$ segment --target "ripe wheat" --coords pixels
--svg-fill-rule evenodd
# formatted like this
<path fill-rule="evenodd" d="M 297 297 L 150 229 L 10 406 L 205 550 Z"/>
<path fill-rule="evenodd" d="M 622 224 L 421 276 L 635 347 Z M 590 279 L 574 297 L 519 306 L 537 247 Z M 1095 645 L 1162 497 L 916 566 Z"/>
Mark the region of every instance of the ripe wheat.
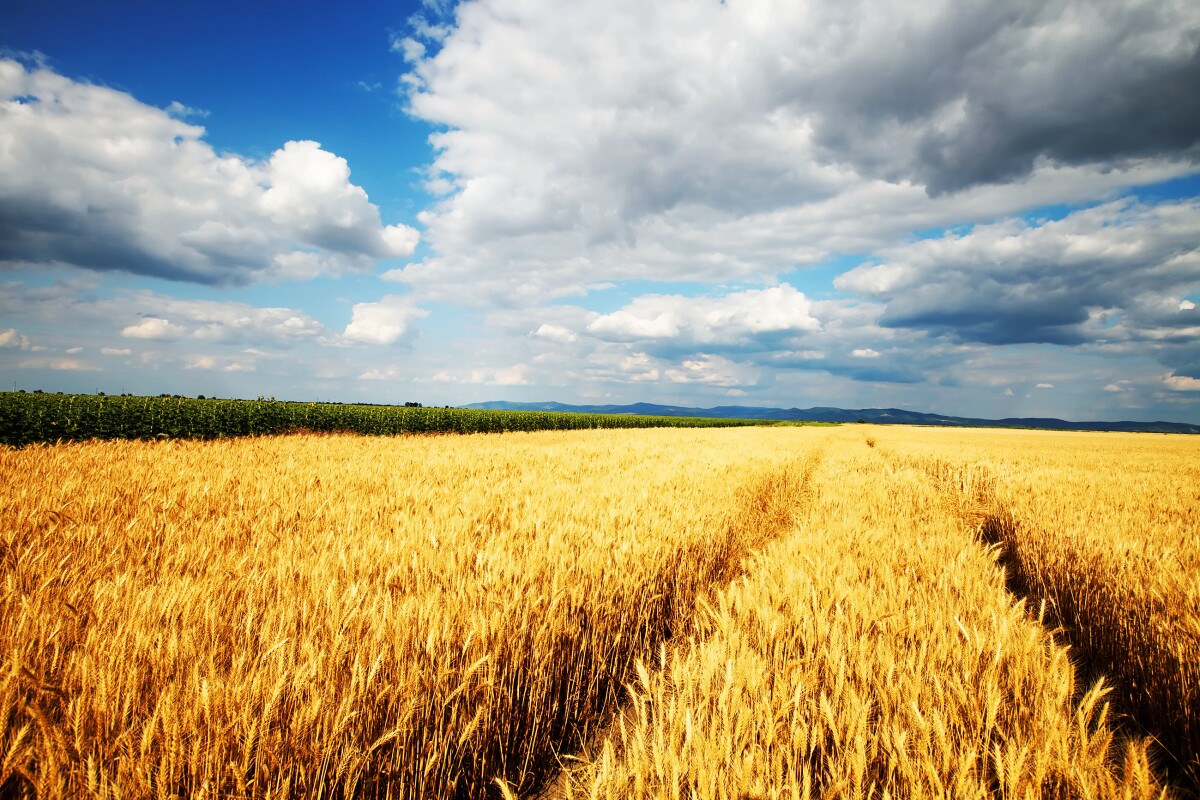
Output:
<path fill-rule="evenodd" d="M 653 667 L 639 666 L 629 710 L 565 783 L 563 796 L 594 798 L 869 798 L 995 797 L 1152 798 L 1164 793 L 1151 770 L 1144 741 L 1115 742 L 1103 683 L 1080 687 L 1067 652 L 1008 592 L 992 552 L 979 544 L 924 471 L 891 464 L 859 441 L 859 451 L 843 448 L 820 466 L 812 483 L 813 500 L 792 535 L 770 545 L 748 565 L 747 575 L 719 593 L 698 618 L 688 641 L 665 646 Z"/>
<path fill-rule="evenodd" d="M 1162 746 L 1157 751 L 1165 767 L 1195 791 L 1200 791 L 1200 441 L 1194 437 L 1107 433 L 1062 433 L 999 431 L 963 432 L 891 429 L 879 437 L 883 446 L 934 474 L 970 476 L 970 489 L 959 480 L 961 496 L 970 496 L 984 523 L 983 536 L 1002 547 L 1013 588 L 1036 604 L 1045 603 L 1048 615 L 1072 646 L 1075 659 L 1086 673 L 1108 677 L 1116 705 Z"/>
<path fill-rule="evenodd" d="M 698 591 L 728 577 L 748 548 L 786 528 L 823 432 L 804 428 L 694 431 L 618 431 L 395 439 L 301 436 L 215 442 L 109 442 L 0 451 L 0 796 L 17 798 L 484 797 L 501 781 L 526 790 L 610 710 L 633 664 L 689 618 Z"/>
<path fill-rule="evenodd" d="M 1184 724 L 1178 760 L 1195 760 L 1197 601 L 1197 465 L 1193 440 L 1171 437 L 947 431 L 857 426 L 835 429 L 648 430 L 375 439 L 347 436 L 297 436 L 211 442 L 103 442 L 0 451 L 0 798 L 424 798 L 530 796 L 561 761 L 573 765 L 554 791 L 577 797 L 1165 797 L 1145 743 L 1107 708 L 1110 698 L 1131 715 L 1165 702 Z"/>

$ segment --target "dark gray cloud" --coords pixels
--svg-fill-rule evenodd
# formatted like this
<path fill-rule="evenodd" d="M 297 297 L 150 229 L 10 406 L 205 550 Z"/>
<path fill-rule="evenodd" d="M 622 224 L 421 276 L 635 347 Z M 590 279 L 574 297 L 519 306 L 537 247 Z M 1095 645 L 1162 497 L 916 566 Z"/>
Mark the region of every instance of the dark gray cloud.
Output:
<path fill-rule="evenodd" d="M 816 138 L 827 158 L 891 180 L 911 178 L 935 195 L 983 183 L 1006 183 L 1027 176 L 1041 159 L 1061 165 L 1104 164 L 1149 157 L 1181 158 L 1195 162 L 1200 149 L 1200 13 L 1193 4 L 1145 2 L 1035 2 L 966 2 L 934 5 L 928 13 L 913 13 L 901 6 L 883 13 L 895 23 L 890 37 L 874 36 L 880 29 L 865 18 L 880 11 L 873 3 L 849 3 L 841 18 L 849 27 L 829 67 L 816 72 L 784 71 L 777 77 L 782 85 L 793 80 L 793 103 L 814 113 Z"/>
<path fill-rule="evenodd" d="M 916 309 L 899 306 L 897 310 L 890 309 L 880 319 L 881 325 L 922 329 L 934 335 L 948 335 L 956 340 L 998 345 L 1029 343 L 1048 343 L 1064 345 L 1076 345 L 1088 340 L 1079 327 L 1087 320 L 1086 309 L 1058 306 L 1053 296 L 1042 296 L 1035 303 L 1010 295 L 996 298 L 998 305 L 973 309 L 941 309 L 936 303 L 919 305 Z"/>
<path fill-rule="evenodd" d="M 1193 344 L 1168 350 L 1161 355 L 1160 361 L 1171 367 L 1175 375 L 1196 379 L 1200 379 L 1200 345 Z"/>
<path fill-rule="evenodd" d="M 0 267 L 21 268 L 30 264 L 68 264 L 100 271 L 120 271 L 175 280 L 211 284 L 223 282 L 241 282 L 240 277 L 266 268 L 270 264 L 241 257 L 234 259 L 212 252 L 200 251 L 216 269 L 201 271 L 156 254 L 141 246 L 129 232 L 137 227 L 133 216 L 110 210 L 94 210 L 90 213 L 80 214 L 43 202 L 38 198 L 0 198 Z"/>
<path fill-rule="evenodd" d="M 858 267 L 834 280 L 837 287 L 886 304 L 878 322 L 885 327 L 921 330 L 957 341 L 990 344 L 1045 343 L 1067 345 L 1143 342 L 1160 350 L 1195 340 L 1200 330 L 1200 314 L 1186 295 L 1200 291 L 1200 202 L 1190 201 L 1149 206 L 1126 200 L 1075 212 L 1062 220 L 1036 225 L 1013 220 L 975 228 L 970 233 L 920 241 L 884 251 L 881 263 Z"/>

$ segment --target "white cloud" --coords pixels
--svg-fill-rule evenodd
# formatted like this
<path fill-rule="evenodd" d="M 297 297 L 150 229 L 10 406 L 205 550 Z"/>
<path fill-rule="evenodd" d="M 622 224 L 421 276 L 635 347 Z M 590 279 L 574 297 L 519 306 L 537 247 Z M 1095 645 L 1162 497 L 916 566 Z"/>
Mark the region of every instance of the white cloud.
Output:
<path fill-rule="evenodd" d="M 529 366 L 525 364 L 517 364 L 509 367 L 492 370 L 480 370 L 472 373 L 472 383 L 484 383 L 501 386 L 510 386 L 527 385 L 529 381 L 527 376 L 530 370 Z"/>
<path fill-rule="evenodd" d="M 353 306 L 351 321 L 342 335 L 342 339 L 347 342 L 377 345 L 392 345 L 411 333 L 413 321 L 428 316 L 429 312 L 416 306 L 409 297 L 394 295 L 387 295 L 377 302 L 359 303 Z"/>
<path fill-rule="evenodd" d="M 233 302 L 169 300 L 161 306 L 176 319 L 186 320 L 191 329 L 191 338 L 204 341 L 227 343 L 271 343 L 281 344 L 314 339 L 324 332 L 323 326 L 303 312 L 288 308 L 259 307 Z"/>
<path fill-rule="evenodd" d="M 40 327 L 54 326 L 62 338 L 55 346 L 65 349 L 63 341 L 71 344 L 87 337 L 99 354 L 109 358 L 134 355 L 168 369 L 180 363 L 184 354 L 193 354 L 198 349 L 219 359 L 217 367 L 229 371 L 253 372 L 262 361 L 272 363 L 272 374 L 293 373 L 300 380 L 309 366 L 316 370 L 319 350 L 305 349 L 335 347 L 347 343 L 339 331 L 331 331 L 303 311 L 282 307 L 261 307 L 234 301 L 186 300 L 151 291 L 119 292 L 109 297 L 88 296 L 92 289 L 69 280 L 46 287 L 21 288 L 19 284 L 0 284 L 0 318 L 27 321 Z M 352 363 L 353 357 L 341 350 L 337 361 L 347 372 L 370 365 Z M 134 340 L 168 344 L 152 352 L 128 346 Z M 106 361 L 106 369 L 114 369 L 114 361 Z M 217 351 L 214 346 L 230 349 Z"/>
<path fill-rule="evenodd" d="M 184 358 L 184 368 L 190 370 L 213 370 L 217 368 L 217 359 L 210 355 L 199 354 L 197 355 L 189 355 Z"/>
<path fill-rule="evenodd" d="M 180 120 L 185 120 L 189 118 L 205 118 L 211 115 L 208 110 L 192 107 L 184 104 L 178 101 L 172 101 L 165 110 L 171 117 Z"/>
<path fill-rule="evenodd" d="M 814 3 L 605 0 L 492 0 L 460 4 L 452 30 L 423 22 L 397 41 L 413 65 L 405 80 L 412 114 L 440 126 L 426 186 L 443 199 L 420 217 L 435 255 L 392 276 L 429 295 L 528 303 L 602 279 L 768 280 L 834 252 L 865 252 L 918 229 L 993 218 L 1038 204 L 1078 201 L 1192 171 L 1194 93 L 1185 79 L 1200 12 L 1180 4 L 997 4 L 934 2 L 921 7 L 883 2 Z M 1152 99 L 1164 91 L 1180 102 L 1171 112 Z M 1129 113 L 1154 125 L 1128 126 Z"/>
<path fill-rule="evenodd" d="M 359 374 L 358 378 L 361 380 L 380 381 L 387 380 L 394 380 L 402 376 L 401 370 L 396 365 L 390 365 L 384 368 L 374 367 L 366 370 Z"/>
<path fill-rule="evenodd" d="M 852 349 L 851 356 L 855 358 L 866 359 L 871 359 L 880 357 L 881 354 L 876 350 L 869 348 Z"/>
<path fill-rule="evenodd" d="M 1035 388 L 1042 389 L 1054 389 L 1055 385 L 1051 383 L 1038 383 Z"/>
<path fill-rule="evenodd" d="M 355 253 L 377 258 L 410 256 L 417 245 L 417 231 L 403 226 L 380 227 L 378 208 L 370 203 L 364 190 L 350 182 L 350 168 L 344 159 L 321 149 L 318 143 L 310 141 L 289 142 L 270 157 L 265 169 L 268 187 L 261 195 L 258 202 L 268 217 L 283 228 L 290 230 L 303 241 L 332 253 Z"/>
<path fill-rule="evenodd" d="M 185 355 L 180 359 L 183 369 L 190 371 L 218 371 L 228 373 L 252 373 L 257 371 L 257 358 L 241 355 L 230 357 L 225 357 L 208 354 L 199 353 Z"/>
<path fill-rule="evenodd" d="M 721 387 L 735 387 L 743 385 L 752 385 L 758 382 L 755 371 L 724 357 L 706 354 L 702 354 L 698 357 L 687 359 L 677 366 L 665 370 L 665 376 L 670 383 L 683 384 L 701 383 Z"/>
<path fill-rule="evenodd" d="M 387 282 L 404 282 L 406 281 L 404 268 L 394 268 L 385 271 L 379 274 L 380 279 Z"/>
<path fill-rule="evenodd" d="M 376 259 L 410 255 L 416 245 L 417 232 L 404 226 L 382 226 L 377 209 L 361 188 L 351 183 L 347 162 L 308 140 L 288 142 L 264 163 L 215 152 L 203 139 L 204 129 L 176 117 L 199 115 L 177 101 L 165 110 L 146 105 L 126 93 L 69 79 L 41 66 L 29 69 L 12 59 L 0 59 L 0 223 L 9 233 L 0 249 L 0 262 L 29 265 L 65 263 L 92 270 L 119 270 L 175 280 L 237 284 L 259 279 L 302 278 L 369 268 Z"/>
<path fill-rule="evenodd" d="M 611 341 L 673 340 L 699 345 L 714 344 L 734 345 L 747 343 L 759 338 L 783 335 L 798 335 L 821 330 L 821 323 L 813 314 L 813 305 L 805 295 L 787 284 L 771 288 L 731 293 L 722 297 L 705 297 L 691 298 L 680 295 L 648 295 L 636 298 L 626 308 L 595 318 L 586 328 L 595 337 Z"/>
<path fill-rule="evenodd" d="M 635 352 L 619 361 L 619 368 L 625 379 L 634 382 L 650 382 L 659 380 L 662 373 L 657 361 L 644 352 Z"/>
<path fill-rule="evenodd" d="M 674 338 L 679 336 L 681 321 L 678 313 L 687 307 L 688 299 L 681 297 L 652 296 L 635 300 L 633 310 L 620 310 L 598 318 L 588 325 L 588 332 L 598 337 L 615 341 L 631 341 Z M 678 311 L 658 310 L 664 305 L 672 306 Z"/>
<path fill-rule="evenodd" d="M 230 301 L 181 300 L 150 292 L 140 292 L 125 300 L 110 301 L 104 305 L 111 308 L 135 309 L 137 313 L 150 315 L 138 323 L 127 326 L 120 332 L 123 337 L 169 342 L 187 339 L 214 343 L 238 343 L 287 345 L 300 341 L 318 339 L 325 331 L 322 325 L 303 312 L 287 308 L 266 308 Z"/>
<path fill-rule="evenodd" d="M 186 328 L 159 317 L 149 317 L 139 323 L 122 328 L 121 334 L 123 337 L 167 342 L 177 340 L 185 336 L 188 332 Z"/>
<path fill-rule="evenodd" d="M 414 383 L 504 386 L 521 386 L 530 384 L 529 376 L 532 370 L 529 364 L 519 363 L 510 366 L 497 368 L 493 367 L 474 369 L 463 371 L 437 370 L 431 375 L 414 378 Z"/>
<path fill-rule="evenodd" d="M 544 323 L 537 328 L 531 335 L 535 337 L 561 343 L 568 343 L 576 341 L 578 337 L 574 332 L 562 326 L 549 323 Z"/>
<path fill-rule="evenodd" d="M 1172 371 L 1163 376 L 1163 382 L 1170 390 L 1178 392 L 1189 392 L 1200 391 L 1200 379 L 1188 376 L 1176 375 Z"/>
<path fill-rule="evenodd" d="M 0 348 L 11 349 L 30 350 L 30 341 L 26 336 L 22 335 L 14 328 L 10 328 L 0 331 Z"/>
<path fill-rule="evenodd" d="M 1196 308 L 1196 304 L 1191 301 L 1185 299 L 1181 301 L 1178 305 L 1178 309 L 1181 311 L 1187 311 L 1192 310 Z"/>

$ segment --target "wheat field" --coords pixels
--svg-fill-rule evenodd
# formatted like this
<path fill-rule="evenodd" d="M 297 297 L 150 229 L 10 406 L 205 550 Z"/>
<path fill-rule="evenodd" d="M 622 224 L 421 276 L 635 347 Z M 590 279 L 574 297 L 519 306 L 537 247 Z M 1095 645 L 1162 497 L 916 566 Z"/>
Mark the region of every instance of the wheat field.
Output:
<path fill-rule="evenodd" d="M 821 439 L 819 433 L 758 431 L 622 431 L 393 439 L 301 436 L 215 442 L 107 442 L 1 452 L 0 717 L 0 794 L 17 797 L 480 797 L 502 781 L 527 788 L 613 706 L 635 657 L 653 648 L 689 615 L 698 591 L 725 579 L 748 549 L 785 528 Z"/>
<path fill-rule="evenodd" d="M 794 531 L 752 558 L 744 576 L 717 594 L 697 617 L 685 642 L 662 648 L 658 659 L 640 667 L 629 710 L 565 781 L 563 796 L 592 798 L 1050 797 L 1057 798 L 1157 797 L 1166 793 L 1152 772 L 1146 741 L 1116 738 L 1109 713 L 1105 683 L 1079 684 L 1067 650 L 1007 590 L 992 553 L 971 536 L 970 514 L 919 469 L 892 464 L 860 439 L 859 449 L 841 448 L 821 465 L 811 487 L 813 498 Z"/>
<path fill-rule="evenodd" d="M 894 429 L 880 434 L 880 445 L 933 475 L 970 475 L 974 486 L 965 490 L 988 520 L 984 536 L 1001 547 L 1013 589 L 1035 604 L 1045 603 L 1053 625 L 1061 627 L 1083 672 L 1109 678 L 1113 698 L 1139 728 L 1161 744 L 1155 750 L 1166 767 L 1200 791 L 1200 443 L 1191 437 L 1110 433 L 1069 433 L 980 431 L 964 436 L 945 431 Z"/>
<path fill-rule="evenodd" d="M 1170 682 L 1177 663 L 1194 693 L 1195 555 L 1193 444 L 1183 437 L 1131 437 L 1111 452 L 1079 436 L 847 426 L 697 430 L 622 430 L 392 438 L 304 435 L 204 442 L 92 442 L 0 452 L 0 798 L 169 798 L 786 797 L 1172 797 L 1158 747 L 1125 714 L 1144 713 L 1117 673 L 1081 661 L 1076 636 L 1092 636 Z M 1065 621 L 1064 603 L 1116 585 L 1137 603 L 1111 625 L 1095 614 Z M 1121 548 L 1147 556 L 1114 572 Z M 1194 592 L 1155 604 L 1164 587 Z"/>

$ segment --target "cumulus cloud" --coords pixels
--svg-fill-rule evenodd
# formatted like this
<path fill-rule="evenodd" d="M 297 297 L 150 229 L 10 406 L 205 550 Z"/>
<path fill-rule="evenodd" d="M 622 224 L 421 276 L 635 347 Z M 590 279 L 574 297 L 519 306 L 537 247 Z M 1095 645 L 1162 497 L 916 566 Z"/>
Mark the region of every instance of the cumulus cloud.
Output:
<path fill-rule="evenodd" d="M 526 385 L 530 382 L 527 377 L 530 370 L 529 366 L 525 364 L 518 364 L 508 367 L 491 370 L 479 370 L 472 373 L 472 383 L 483 383 L 502 386 L 511 386 Z"/>
<path fill-rule="evenodd" d="M 1173 371 L 1163 376 L 1163 383 L 1171 390 L 1177 392 L 1195 392 L 1200 391 L 1200 379 L 1193 377 L 1175 374 Z"/>
<path fill-rule="evenodd" d="M 257 371 L 256 360 L 252 357 L 243 356 L 229 357 L 221 357 L 208 354 L 191 354 L 183 357 L 182 364 L 184 370 L 217 371 L 228 373 L 251 373 Z"/>
<path fill-rule="evenodd" d="M 165 342 L 178 340 L 188 334 L 188 330 L 182 326 L 172 323 L 166 319 L 158 317 L 149 317 L 139 323 L 125 327 L 121 330 L 121 335 L 128 338 L 144 339 Z"/>
<path fill-rule="evenodd" d="M 141 292 L 127 298 L 102 304 L 107 308 L 125 313 L 135 310 L 145 316 L 141 321 L 124 327 L 121 331 L 122 337 L 168 342 L 184 339 L 225 344 L 234 343 L 288 345 L 299 341 L 314 340 L 326 333 L 324 327 L 305 313 L 290 308 L 260 307 L 233 301 L 181 300 L 149 292 Z"/>
<path fill-rule="evenodd" d="M 305 313 L 291 308 L 259 307 L 237 302 L 170 300 L 162 303 L 162 307 L 177 319 L 186 320 L 192 339 L 211 342 L 284 345 L 305 340 L 312 340 L 325 333 L 324 327 Z"/>
<path fill-rule="evenodd" d="M 389 365 L 385 367 L 373 367 L 366 370 L 359 374 L 358 378 L 361 380 L 380 381 L 389 380 L 394 380 L 400 377 L 404 373 L 395 365 Z"/>
<path fill-rule="evenodd" d="M 384 226 L 364 190 L 351 183 L 347 162 L 308 140 L 288 142 L 264 163 L 215 152 L 203 139 L 204 129 L 183 120 L 201 115 L 177 102 L 164 110 L 143 104 L 127 93 L 70 79 L 43 67 L 29 68 L 13 59 L 0 59 L 0 265 L 65 264 L 96 271 L 117 270 L 175 280 L 212 284 L 241 284 L 260 279 L 303 278 L 369 268 L 378 259 L 412 254 L 418 233 L 404 226 Z"/>
<path fill-rule="evenodd" d="M 657 361 L 644 352 L 635 352 L 619 360 L 618 367 L 621 374 L 628 380 L 632 382 L 648 382 L 660 380 L 661 368 Z"/>
<path fill-rule="evenodd" d="M 542 323 L 531 335 L 538 338 L 561 343 L 568 343 L 576 341 L 578 337 L 574 332 L 562 326 L 549 323 Z"/>
<path fill-rule="evenodd" d="M 1074 212 L 1060 220 L 1034 223 L 1013 219 L 881 250 L 879 263 L 859 266 L 834 280 L 839 289 L 887 304 L 879 322 L 888 327 L 923 329 L 946 334 L 957 340 L 997 344 L 1028 343 L 1078 344 L 1091 341 L 1119 341 L 1133 336 L 1165 338 L 1198 321 L 1178 305 L 1178 293 L 1200 287 L 1200 203 L 1195 200 L 1147 205 L 1129 199 Z"/>
<path fill-rule="evenodd" d="M 703 354 L 695 358 L 685 359 L 677 366 L 665 370 L 665 378 L 672 383 L 692 384 L 697 383 L 726 388 L 755 384 L 758 379 L 757 372 L 745 365 L 720 356 Z"/>
<path fill-rule="evenodd" d="M 592 340 L 626 348 L 626 362 L 635 369 L 612 370 L 616 380 L 629 380 L 623 373 L 630 370 L 642 380 L 663 376 L 672 382 L 722 384 L 715 380 L 693 380 L 697 364 L 712 365 L 717 357 L 748 371 L 736 374 L 740 386 L 763 385 L 763 374 L 819 371 L 857 381 L 911 384 L 922 382 L 933 365 L 950 366 L 963 360 L 970 348 L 936 345 L 920 331 L 898 331 L 881 327 L 876 322 L 884 307 L 873 303 L 828 300 L 813 301 L 789 284 L 694 298 L 678 295 L 647 295 L 635 298 L 624 307 L 608 314 L 594 315 L 584 329 Z M 899 345 L 904 357 L 877 363 L 884 351 Z M 595 360 L 599 354 L 594 350 L 588 358 Z"/>
<path fill-rule="evenodd" d="M 387 295 L 377 302 L 358 303 L 353 306 L 351 321 L 345 329 L 342 338 L 345 342 L 378 345 L 392 345 L 411 334 L 413 321 L 428 316 L 429 312 L 416 306 L 409 297 L 394 295 Z"/>
<path fill-rule="evenodd" d="M 874 174 L 917 181 L 936 194 L 980 183 L 1008 182 L 1029 175 L 1041 160 L 1061 164 L 1117 163 L 1136 157 L 1167 155 L 1194 161 L 1200 139 L 1200 100 L 1193 88 L 1200 79 L 1200 52 L 1197 48 L 1200 10 L 1185 3 L 1006 2 L 998 3 L 942 1 L 924 5 L 919 15 L 907 4 L 867 2 L 799 5 L 804 11 L 786 16 L 778 38 L 797 34 L 816 47 L 802 47 L 798 63 L 780 68 L 794 79 L 796 100 L 813 103 L 816 138 L 827 155 Z"/>
<path fill-rule="evenodd" d="M 419 240 L 415 230 L 402 226 L 380 227 L 378 208 L 370 203 L 364 189 L 350 183 L 350 168 L 344 159 L 321 149 L 319 143 L 308 141 L 292 141 L 273 153 L 266 166 L 267 189 L 261 194 L 260 205 L 268 216 L 283 228 L 289 229 L 303 241 L 332 253 L 355 253 L 377 258 L 410 256 Z"/>
<path fill-rule="evenodd" d="M 199 354 L 184 357 L 184 368 L 191 370 L 211 370 L 216 368 L 217 364 L 217 359 L 210 355 Z"/>
<path fill-rule="evenodd" d="M 413 382 L 420 383 L 501 386 L 521 386 L 530 384 L 529 376 L 532 370 L 529 364 L 519 363 L 510 366 L 497 368 L 493 367 L 464 370 L 437 370 L 433 374 L 415 378 Z"/>
<path fill-rule="evenodd" d="M 587 327 L 587 332 L 596 337 L 610 341 L 671 340 L 680 344 L 738 346 L 760 339 L 818 331 L 822 325 L 812 313 L 812 303 L 804 294 L 787 284 L 766 289 L 737 292 L 717 298 L 690 298 L 680 295 L 648 295 L 637 298 L 625 308 L 594 319 Z"/>
<path fill-rule="evenodd" d="M 0 348 L 26 350 L 30 349 L 30 341 L 26 336 L 22 335 L 14 328 L 9 328 L 0 332 Z"/>
<path fill-rule="evenodd" d="M 108 356 L 128 356 L 132 354 L 131 348 L 120 348 L 104 347 L 100 349 L 102 354 Z"/>
<path fill-rule="evenodd" d="M 399 42 L 412 66 L 404 81 L 411 113 L 438 126 L 427 186 L 443 199 L 420 217 L 435 254 L 392 275 L 431 295 L 480 294 L 518 304 L 576 290 L 597 279 L 767 280 L 836 252 L 862 252 L 918 228 L 992 218 L 1038 203 L 1073 201 L 1194 170 L 1200 123 L 1195 39 L 1200 11 L 1185 3 L 932 2 L 920 7 L 870 0 L 843 3 L 590 0 L 565 5 L 544 0 L 482 0 L 458 5 L 453 26 L 421 24 Z"/>

